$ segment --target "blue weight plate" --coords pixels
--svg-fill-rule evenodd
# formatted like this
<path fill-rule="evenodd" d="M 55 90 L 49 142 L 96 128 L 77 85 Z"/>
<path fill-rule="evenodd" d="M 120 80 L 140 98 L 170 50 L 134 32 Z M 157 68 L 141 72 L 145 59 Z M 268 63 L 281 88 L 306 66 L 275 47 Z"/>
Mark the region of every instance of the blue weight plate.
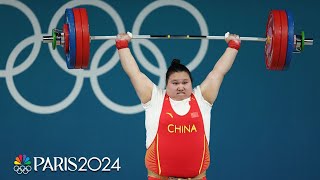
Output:
<path fill-rule="evenodd" d="M 67 66 L 69 69 L 73 69 L 75 68 L 76 54 L 76 39 L 75 28 L 74 17 L 73 10 L 68 8 L 68 9 L 65 10 L 65 23 L 68 24 L 69 30 L 69 51 L 70 52 L 66 53 L 66 62 Z"/>
<path fill-rule="evenodd" d="M 286 60 L 285 64 L 284 69 L 288 69 L 291 62 L 292 56 L 292 54 L 294 50 L 294 20 L 293 15 L 290 11 L 286 10 L 288 21 L 288 42 L 287 49 Z"/>

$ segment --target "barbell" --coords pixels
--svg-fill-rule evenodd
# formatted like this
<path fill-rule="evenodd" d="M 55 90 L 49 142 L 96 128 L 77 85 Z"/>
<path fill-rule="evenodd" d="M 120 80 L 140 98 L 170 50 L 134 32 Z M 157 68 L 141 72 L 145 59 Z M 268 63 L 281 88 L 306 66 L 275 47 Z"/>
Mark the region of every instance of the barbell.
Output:
<path fill-rule="evenodd" d="M 252 41 L 265 42 L 265 60 L 266 68 L 270 70 L 283 70 L 288 68 L 291 62 L 293 52 L 294 53 L 301 53 L 304 49 L 305 45 L 313 45 L 313 38 L 306 38 L 303 30 L 300 34 L 294 34 L 294 21 L 293 14 L 287 10 L 271 10 L 269 13 L 266 28 L 265 38 L 261 37 L 240 37 L 241 41 Z M 43 43 L 52 43 L 52 48 L 55 49 L 58 45 L 64 47 L 64 52 L 66 56 L 66 64 L 69 69 L 84 69 L 88 68 L 90 56 L 90 42 L 93 40 L 103 40 L 116 39 L 116 36 L 90 36 L 89 29 L 89 25 L 87 12 L 85 8 L 69 8 L 65 10 L 65 22 L 62 30 L 56 28 L 52 30 L 51 36 L 43 36 Z M 224 40 L 225 36 L 193 35 L 132 35 L 132 39 L 197 39 L 220 40 Z"/>

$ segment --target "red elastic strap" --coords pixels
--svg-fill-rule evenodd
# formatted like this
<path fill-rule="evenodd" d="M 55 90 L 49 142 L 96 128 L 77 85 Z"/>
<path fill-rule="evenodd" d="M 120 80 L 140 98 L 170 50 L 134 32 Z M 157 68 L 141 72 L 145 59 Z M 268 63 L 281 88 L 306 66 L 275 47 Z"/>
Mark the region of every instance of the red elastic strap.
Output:
<path fill-rule="evenodd" d="M 129 44 L 127 40 L 116 40 L 116 48 L 119 50 L 124 48 L 128 48 L 128 44 Z"/>
<path fill-rule="evenodd" d="M 238 50 L 240 49 L 240 47 L 241 43 L 239 42 L 240 41 L 230 40 L 228 44 L 228 47 Z"/>

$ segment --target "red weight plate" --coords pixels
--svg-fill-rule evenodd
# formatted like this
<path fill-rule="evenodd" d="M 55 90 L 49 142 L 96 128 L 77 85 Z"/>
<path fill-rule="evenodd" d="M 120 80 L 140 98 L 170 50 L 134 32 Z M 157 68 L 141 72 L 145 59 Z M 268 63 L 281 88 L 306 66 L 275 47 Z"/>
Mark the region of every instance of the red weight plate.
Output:
<path fill-rule="evenodd" d="M 64 24 L 63 26 L 64 40 L 64 50 L 66 55 L 69 51 L 69 32 L 68 27 L 69 29 L 68 24 Z"/>
<path fill-rule="evenodd" d="M 89 64 L 90 52 L 90 40 L 89 27 L 88 16 L 85 8 L 80 8 L 79 7 L 81 16 L 82 24 L 82 34 L 83 42 L 82 40 L 83 45 L 82 57 L 82 67 L 83 69 L 87 69 Z"/>
<path fill-rule="evenodd" d="M 76 39 L 76 58 L 75 69 L 77 69 L 81 68 L 82 64 L 82 53 L 83 49 L 82 44 L 82 28 L 81 17 L 80 10 L 77 8 L 73 8 L 74 19 L 75 23 Z"/>
<path fill-rule="evenodd" d="M 271 54 L 272 40 L 271 35 L 272 37 L 272 32 L 273 16 L 271 12 L 270 12 L 268 16 L 268 18 L 266 26 L 266 35 L 265 52 L 265 62 L 267 69 L 271 69 L 269 68 L 270 60 L 269 61 Z"/>
<path fill-rule="evenodd" d="M 288 24 L 287 15 L 286 11 L 282 10 L 280 11 L 281 23 L 281 27 L 282 25 L 281 32 L 281 47 L 279 57 L 277 68 L 279 70 L 283 70 L 285 65 L 286 59 L 287 50 L 288 40 Z"/>
<path fill-rule="evenodd" d="M 265 46 L 265 62 L 267 69 L 270 69 L 270 66 L 272 58 L 273 50 L 272 51 L 273 37 L 272 39 L 273 31 L 273 23 L 274 25 L 273 18 L 273 11 L 271 11 L 268 16 L 267 24 L 266 29 L 266 34 L 267 40 Z"/>
<path fill-rule="evenodd" d="M 274 70 L 276 70 L 277 64 L 278 62 L 281 45 L 281 25 L 280 12 L 276 10 L 272 10 L 269 14 L 266 31 L 267 41 L 265 47 L 265 58 L 267 69 Z"/>

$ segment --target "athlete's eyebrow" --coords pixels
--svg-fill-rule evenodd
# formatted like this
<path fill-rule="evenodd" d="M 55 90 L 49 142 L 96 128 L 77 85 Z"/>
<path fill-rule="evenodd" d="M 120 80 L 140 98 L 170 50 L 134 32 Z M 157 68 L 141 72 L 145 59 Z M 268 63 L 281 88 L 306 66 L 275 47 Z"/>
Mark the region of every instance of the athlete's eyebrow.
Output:
<path fill-rule="evenodd" d="M 189 81 L 189 79 L 187 78 L 185 79 L 172 79 L 171 82 L 176 81 Z"/>

